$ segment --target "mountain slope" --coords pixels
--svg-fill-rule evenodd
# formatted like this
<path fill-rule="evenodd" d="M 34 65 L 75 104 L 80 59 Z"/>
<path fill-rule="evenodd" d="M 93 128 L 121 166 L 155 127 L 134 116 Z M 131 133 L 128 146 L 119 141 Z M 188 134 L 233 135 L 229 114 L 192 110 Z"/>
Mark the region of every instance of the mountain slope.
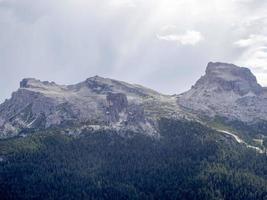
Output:
<path fill-rule="evenodd" d="M 0 105 L 0 138 L 6 138 L 21 135 L 38 130 L 53 128 L 62 128 L 61 131 L 67 134 L 78 135 L 87 129 L 93 130 L 106 129 L 115 130 L 121 132 L 128 130 L 138 132 L 142 132 L 149 135 L 158 136 L 158 120 L 163 117 L 173 119 L 185 119 L 207 123 L 207 119 L 212 121 L 217 119 L 218 117 L 229 124 L 234 124 L 234 128 L 247 126 L 246 130 L 252 129 L 257 134 L 266 135 L 267 125 L 267 90 L 258 84 L 256 79 L 249 69 L 236 66 L 232 64 L 222 63 L 209 63 L 206 70 L 206 74 L 200 78 L 192 88 L 188 91 L 179 95 L 164 95 L 150 89 L 141 86 L 96 76 L 74 85 L 58 85 L 53 82 L 41 81 L 34 79 L 25 79 L 21 81 L 19 89 L 12 94 L 12 98 Z M 241 132 L 245 130 L 238 130 Z"/>
<path fill-rule="evenodd" d="M 56 132 L 45 132 L 31 135 L 25 138 L 14 138 L 7 140 L 0 140 L 0 155 L 4 154 L 0 163 L 0 195 L 2 200 L 19 199 L 123 199 L 182 199 L 189 200 L 193 199 L 210 200 L 228 199 L 243 200 L 263 200 L 267 198 L 267 164 L 266 156 L 236 144 L 234 141 L 215 131 L 195 122 L 161 119 L 159 125 L 160 139 L 156 140 L 144 134 L 127 133 L 132 137 L 126 137 L 109 130 L 92 132 L 87 130 L 81 137 L 72 137 Z"/>
<path fill-rule="evenodd" d="M 230 120 L 238 120 L 244 122 L 253 122 L 253 123 L 267 120 L 267 94 L 266 89 L 259 85 L 255 77 L 249 69 L 236 66 L 232 64 L 220 63 L 209 63 L 206 70 L 206 74 L 200 78 L 190 90 L 182 94 L 177 97 L 178 103 L 189 111 L 190 111 L 209 118 L 213 118 L 216 116 L 224 117 Z"/>
<path fill-rule="evenodd" d="M 266 152 L 267 144 L 266 107 L 260 107 L 266 104 L 266 89 L 260 86 L 251 72 L 247 69 L 224 63 L 209 63 L 205 74 L 191 90 L 180 95 L 164 95 L 144 87 L 101 77 L 93 77 L 74 85 L 58 85 L 53 82 L 44 82 L 34 79 L 25 79 L 21 81 L 19 90 L 12 94 L 12 98 L 0 105 L 0 198 L 4 200 L 24 199 L 137 199 L 232 200 L 267 200 L 267 167 Z"/>
<path fill-rule="evenodd" d="M 9 137 L 17 135 L 26 129 L 43 129 L 69 125 L 73 127 L 73 125 L 85 128 L 94 128 L 92 129 L 107 128 L 121 130 L 127 129 L 134 130 L 143 130 L 146 134 L 157 135 L 157 119 L 161 116 L 179 118 L 186 117 L 187 114 L 182 111 L 176 103 L 175 97 L 167 96 L 138 85 L 133 85 L 123 82 L 96 76 L 88 79 L 86 81 L 73 85 L 64 86 L 55 84 L 54 82 L 44 82 L 34 79 L 25 79 L 21 81 L 19 90 L 12 94 L 12 98 L 0 105 L 0 133 L 1 137 Z M 82 130 L 78 129 L 73 131 L 73 134 L 79 134 Z"/>

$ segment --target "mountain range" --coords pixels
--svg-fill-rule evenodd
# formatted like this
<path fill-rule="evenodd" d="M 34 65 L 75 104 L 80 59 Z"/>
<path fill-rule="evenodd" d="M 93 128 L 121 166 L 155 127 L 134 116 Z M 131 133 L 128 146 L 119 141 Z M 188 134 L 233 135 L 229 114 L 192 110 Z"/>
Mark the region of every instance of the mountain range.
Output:
<path fill-rule="evenodd" d="M 258 84 L 256 78 L 249 69 L 225 63 L 214 63 L 210 62 L 207 67 L 205 75 L 200 78 L 192 88 L 188 91 L 178 95 L 165 95 L 139 85 L 129 84 L 124 82 L 96 76 L 74 85 L 59 85 L 53 82 L 42 81 L 31 78 L 23 79 L 20 83 L 20 87 L 17 91 L 13 93 L 11 98 L 0 105 L 0 137 L 7 138 L 20 135 L 24 135 L 27 131 L 35 129 L 46 129 L 58 127 L 65 127 L 61 130 L 67 134 L 78 135 L 88 129 L 94 130 L 105 129 L 115 130 L 122 133 L 127 130 L 144 133 L 149 135 L 158 136 L 158 120 L 161 118 L 178 119 L 186 119 L 206 123 L 219 118 L 223 119 L 228 122 L 239 122 L 249 126 L 260 124 L 264 125 L 267 120 L 267 89 Z"/>
<path fill-rule="evenodd" d="M 13 93 L 11 98 L 0 105 L 0 200 L 27 200 L 32 199 L 45 200 L 88 199 L 107 200 L 114 199 L 155 200 L 159 199 L 178 200 L 267 200 L 267 89 L 258 84 L 256 78 L 249 69 L 226 63 L 210 62 L 204 74 L 191 89 L 181 94 L 165 95 L 142 86 L 96 76 L 74 85 L 59 85 L 53 82 L 43 81 L 31 78 L 23 79 L 18 90 Z"/>

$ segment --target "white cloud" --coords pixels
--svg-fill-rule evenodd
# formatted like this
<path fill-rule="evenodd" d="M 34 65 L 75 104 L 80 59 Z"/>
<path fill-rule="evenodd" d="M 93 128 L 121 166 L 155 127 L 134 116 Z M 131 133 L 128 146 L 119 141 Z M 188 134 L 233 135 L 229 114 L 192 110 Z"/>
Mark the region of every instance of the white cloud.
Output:
<path fill-rule="evenodd" d="M 213 60 L 229 62 L 242 61 L 245 66 L 264 66 L 266 53 L 264 48 L 267 44 L 262 42 L 261 37 L 267 36 L 267 1 L 259 0 L 143 0 L 47 0 L 43 1 L 29 0 L 0 0 L 0 85 L 7 86 L 1 88 L 0 101 L 16 89 L 19 79 L 26 77 L 34 77 L 44 80 L 52 80 L 63 84 L 77 82 L 96 74 L 141 84 L 157 89 L 166 93 L 175 93 L 188 89 L 204 71 L 206 63 Z M 265 71 L 260 68 L 254 68 L 258 73 Z M 195 45 L 193 50 L 186 45 Z M 231 45 L 240 38 L 244 39 Z M 173 45 L 164 45 L 168 41 Z M 169 84 L 172 79 L 174 84 Z"/>
<path fill-rule="evenodd" d="M 256 46 L 260 45 L 267 44 L 267 36 L 263 35 L 259 35 L 253 34 L 251 35 L 247 38 L 236 41 L 234 44 L 240 47 L 249 47 L 253 46 L 257 45 Z"/>
<path fill-rule="evenodd" d="M 254 1 L 255 0 L 232 0 L 233 2 L 242 3 L 250 3 Z"/>
<path fill-rule="evenodd" d="M 197 44 L 204 39 L 204 38 L 200 32 L 192 30 L 188 30 L 183 34 L 173 34 L 157 35 L 157 37 L 159 40 L 172 41 L 177 42 L 177 44 L 186 45 L 191 45 L 193 46 Z"/>
<path fill-rule="evenodd" d="M 239 59 L 243 64 L 244 65 L 253 67 L 259 71 L 259 70 L 264 71 L 267 69 L 267 47 L 261 47 L 259 48 L 253 48 L 246 51 L 243 54 Z"/>
<path fill-rule="evenodd" d="M 111 0 L 109 4 L 112 6 L 119 7 L 136 7 L 136 5 L 134 1 L 132 0 Z"/>
<path fill-rule="evenodd" d="M 238 58 L 237 63 L 241 64 L 242 65 L 250 67 L 258 78 L 259 82 L 265 85 L 267 85 L 267 81 L 266 77 L 267 75 L 267 36 L 263 35 L 258 35 L 252 34 L 247 38 L 236 41 L 234 44 L 239 47 L 244 48 L 244 50 L 240 57 Z"/>

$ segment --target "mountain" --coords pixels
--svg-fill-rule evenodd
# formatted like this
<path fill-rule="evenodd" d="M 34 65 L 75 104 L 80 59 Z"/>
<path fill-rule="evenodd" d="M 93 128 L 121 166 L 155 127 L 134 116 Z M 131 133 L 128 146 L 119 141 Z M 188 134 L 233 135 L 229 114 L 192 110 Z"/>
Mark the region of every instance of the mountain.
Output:
<path fill-rule="evenodd" d="M 37 199 L 41 200 L 66 199 L 97 199 L 101 200 L 116 199 L 120 200 L 159 199 L 174 200 L 178 199 L 191 200 L 265 200 L 267 192 L 267 176 L 266 169 L 267 163 L 266 156 L 237 143 L 233 140 L 207 127 L 192 121 L 161 119 L 159 123 L 159 131 L 161 136 L 158 140 L 143 133 L 135 134 L 129 132 L 127 137 L 110 130 L 99 130 L 95 132 L 88 130 L 79 137 L 68 136 L 57 131 L 43 131 L 23 137 L 0 140 L 0 195 L 2 200 L 22 200 Z"/>
<path fill-rule="evenodd" d="M 200 78 L 190 90 L 178 96 L 178 103 L 189 111 L 205 117 L 212 118 L 218 116 L 226 118 L 230 120 L 238 120 L 244 122 L 249 122 L 253 123 L 267 120 L 267 90 L 258 84 L 256 78 L 249 69 L 236 66 L 232 64 L 220 63 L 214 63 L 210 62 L 206 69 L 206 74 Z"/>
<path fill-rule="evenodd" d="M 19 89 L 13 93 L 11 98 L 0 104 L 0 199 L 6 200 L 95 199 L 104 200 L 109 199 L 136 200 L 140 199 L 224 200 L 267 200 L 267 120 L 266 109 L 267 99 L 266 89 L 258 84 L 255 77 L 248 69 L 225 63 L 209 63 L 206 72 L 189 91 L 179 95 L 165 95 L 141 86 L 96 76 L 74 85 L 59 85 L 53 82 L 42 81 L 30 78 L 21 81 Z"/>
<path fill-rule="evenodd" d="M 53 82 L 44 82 L 34 79 L 25 79 L 21 81 L 19 90 L 14 92 L 11 98 L 0 105 L 0 128 L 2 137 L 8 137 L 17 135 L 28 129 L 45 129 L 53 127 L 71 126 L 73 130 L 68 130 L 68 134 L 78 134 L 85 129 L 105 129 L 128 130 L 137 131 L 141 130 L 147 134 L 153 135 L 157 135 L 157 119 L 161 116 L 180 118 L 186 117 L 188 114 L 184 113 L 177 104 L 175 97 L 164 95 L 150 89 L 137 85 L 133 85 L 123 82 L 96 76 L 88 79 L 86 81 L 73 85 L 58 85 Z M 73 127 L 80 127 L 74 129 Z"/>
<path fill-rule="evenodd" d="M 87 129 L 97 130 L 102 129 L 106 129 L 115 130 L 123 133 L 126 129 L 136 132 L 142 132 L 149 135 L 158 136 L 158 121 L 160 118 L 179 119 L 186 119 L 206 123 L 207 120 L 211 121 L 221 117 L 225 121 L 243 123 L 250 126 L 257 124 L 256 129 L 259 123 L 264 126 L 263 133 L 267 128 L 267 90 L 257 83 L 256 78 L 249 69 L 226 63 L 214 63 L 210 62 L 207 67 L 205 75 L 200 78 L 192 88 L 188 91 L 179 95 L 165 95 L 150 89 L 140 86 L 97 76 L 88 79 L 83 82 L 72 85 L 58 85 L 53 82 L 42 81 L 31 78 L 22 80 L 19 89 L 13 93 L 11 98 L 0 105 L 0 137 L 5 138 L 22 135 L 35 129 L 63 128 L 60 130 L 67 134 L 78 135 Z"/>

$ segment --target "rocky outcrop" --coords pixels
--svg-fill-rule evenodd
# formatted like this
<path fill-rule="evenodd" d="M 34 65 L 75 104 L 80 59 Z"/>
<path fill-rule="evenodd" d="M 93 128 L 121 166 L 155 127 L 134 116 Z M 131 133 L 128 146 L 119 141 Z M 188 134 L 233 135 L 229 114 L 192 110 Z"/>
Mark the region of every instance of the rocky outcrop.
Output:
<path fill-rule="evenodd" d="M 127 109 L 128 103 L 127 96 L 125 94 L 121 93 L 108 93 L 106 99 L 107 99 L 108 107 L 113 110 L 119 113 L 122 112 L 122 111 Z"/>
<path fill-rule="evenodd" d="M 100 129 L 111 129 L 121 132 L 126 130 L 153 135 L 157 134 L 157 122 L 161 118 L 196 120 L 200 121 L 204 117 L 212 118 L 219 116 L 232 120 L 239 120 L 243 122 L 248 122 L 267 121 L 267 90 L 259 85 L 255 77 L 249 69 L 236 66 L 232 64 L 220 63 L 209 63 L 207 67 L 205 75 L 201 77 L 189 91 L 179 95 L 164 95 L 150 89 L 140 86 L 97 76 L 88 79 L 80 83 L 73 85 L 59 85 L 53 82 L 42 81 L 30 78 L 21 80 L 19 89 L 13 93 L 11 98 L 0 105 L 0 138 L 4 138 L 18 135 L 28 129 L 48 129 L 52 127 L 63 127 L 67 134 L 81 134 L 83 130 Z M 75 127 L 74 131 L 71 127 Z"/>
<path fill-rule="evenodd" d="M 24 79 L 20 82 L 20 87 L 17 91 L 13 93 L 11 98 L 0 105 L 0 136 L 4 137 L 13 136 L 19 134 L 26 129 L 43 129 L 53 127 L 64 127 L 69 125 L 77 127 L 84 126 L 107 128 L 112 128 L 118 130 L 126 130 L 128 129 L 140 132 L 155 133 L 157 128 L 156 123 L 158 115 L 155 111 L 159 108 L 161 104 L 165 106 L 160 108 L 168 113 L 170 109 L 179 109 L 175 101 L 169 101 L 169 97 L 138 85 L 133 85 L 122 82 L 97 76 L 88 79 L 83 82 L 73 85 L 58 85 L 53 82 L 44 82 L 32 78 Z M 77 129 L 79 133 L 82 132 L 79 128 Z M 69 131 L 73 133 L 76 131 Z"/>
<path fill-rule="evenodd" d="M 141 106 L 140 106 L 133 104 L 128 107 L 128 113 L 127 122 L 130 124 L 136 124 L 138 122 L 144 122 L 145 120 L 145 115 L 144 108 Z"/>
<path fill-rule="evenodd" d="M 213 88 L 217 90 L 218 92 L 223 91 L 232 91 L 236 94 L 242 96 L 246 95 L 250 92 L 257 95 L 262 93 L 263 92 L 263 88 L 258 84 L 256 78 L 251 72 L 249 69 L 236 66 L 232 64 L 220 63 L 214 63 L 210 62 L 207 67 L 205 76 L 201 77 L 197 82 L 194 87 L 197 89 L 201 89 L 206 88 L 208 89 Z"/>
<path fill-rule="evenodd" d="M 107 113 L 107 118 L 108 122 L 115 122 L 119 121 L 121 112 L 122 113 L 126 113 L 127 112 L 128 102 L 126 95 L 122 93 L 108 93 L 106 97 L 107 103 L 107 110 L 106 115 Z"/>
<path fill-rule="evenodd" d="M 258 120 L 267 120 L 267 108 L 266 93 L 264 88 L 258 84 L 256 78 L 249 69 L 226 63 L 209 63 L 206 69 L 206 74 L 200 78 L 190 90 L 178 96 L 177 99 L 178 104 L 184 107 L 187 111 L 195 113 L 200 116 L 212 118 L 216 116 L 221 116 L 229 119 L 240 120 L 246 122 L 254 122 Z"/>

